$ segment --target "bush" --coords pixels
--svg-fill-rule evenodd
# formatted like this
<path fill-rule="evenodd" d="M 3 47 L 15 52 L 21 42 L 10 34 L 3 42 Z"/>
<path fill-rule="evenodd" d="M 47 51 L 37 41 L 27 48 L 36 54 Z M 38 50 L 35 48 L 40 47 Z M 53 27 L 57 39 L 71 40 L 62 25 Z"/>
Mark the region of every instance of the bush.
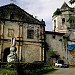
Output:
<path fill-rule="evenodd" d="M 44 62 L 42 62 L 36 61 L 38 62 L 28 63 L 18 63 L 16 64 L 16 68 L 19 69 L 19 68 L 22 69 L 27 69 L 31 70 L 35 69 L 39 69 L 43 67 L 44 67 Z"/>
<path fill-rule="evenodd" d="M 50 67 L 44 67 L 40 69 L 28 70 L 24 70 L 24 74 L 27 75 L 40 75 L 45 74 L 54 70 L 54 68 Z"/>
<path fill-rule="evenodd" d="M 36 69 L 38 68 L 39 69 L 44 67 L 44 62 L 42 61 L 36 61 L 34 62 L 33 63 L 33 68 Z"/>
<path fill-rule="evenodd" d="M 1 70 L 0 71 L 0 75 L 17 75 L 17 72 L 15 70 L 11 70 L 3 69 Z"/>
<path fill-rule="evenodd" d="M 47 64 L 46 66 L 44 63 L 45 62 L 36 61 L 32 63 L 18 63 L 20 62 L 14 63 L 9 63 L 1 65 L 2 67 L 1 71 L 0 72 L 1 75 L 34 75 L 32 74 L 36 75 L 40 75 L 54 70 L 52 66 Z M 2 69 L 3 69 L 3 70 L 2 71 Z"/>

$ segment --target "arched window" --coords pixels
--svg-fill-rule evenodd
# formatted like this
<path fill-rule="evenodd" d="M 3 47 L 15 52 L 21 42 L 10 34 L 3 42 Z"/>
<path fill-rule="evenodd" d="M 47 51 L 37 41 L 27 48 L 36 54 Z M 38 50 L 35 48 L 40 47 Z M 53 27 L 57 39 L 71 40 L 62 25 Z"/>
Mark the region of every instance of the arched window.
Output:
<path fill-rule="evenodd" d="M 65 22 L 65 18 L 62 18 L 62 24 L 66 23 Z"/>

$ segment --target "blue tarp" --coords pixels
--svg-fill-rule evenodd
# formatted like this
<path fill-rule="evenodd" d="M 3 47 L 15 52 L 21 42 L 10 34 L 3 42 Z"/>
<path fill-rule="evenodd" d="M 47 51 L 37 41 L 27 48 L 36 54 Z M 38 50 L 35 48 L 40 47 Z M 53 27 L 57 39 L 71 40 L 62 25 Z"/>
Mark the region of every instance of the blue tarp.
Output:
<path fill-rule="evenodd" d="M 68 50 L 71 51 L 75 48 L 75 44 L 68 44 L 67 47 Z"/>

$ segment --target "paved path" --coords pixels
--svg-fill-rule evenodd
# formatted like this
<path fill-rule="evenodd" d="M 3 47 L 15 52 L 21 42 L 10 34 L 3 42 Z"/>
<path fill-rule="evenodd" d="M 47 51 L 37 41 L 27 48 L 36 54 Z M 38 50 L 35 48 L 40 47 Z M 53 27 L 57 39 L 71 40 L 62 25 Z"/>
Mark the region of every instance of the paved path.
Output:
<path fill-rule="evenodd" d="M 48 75 L 75 75 L 75 68 L 57 68 L 59 69 L 51 73 L 45 74 Z"/>

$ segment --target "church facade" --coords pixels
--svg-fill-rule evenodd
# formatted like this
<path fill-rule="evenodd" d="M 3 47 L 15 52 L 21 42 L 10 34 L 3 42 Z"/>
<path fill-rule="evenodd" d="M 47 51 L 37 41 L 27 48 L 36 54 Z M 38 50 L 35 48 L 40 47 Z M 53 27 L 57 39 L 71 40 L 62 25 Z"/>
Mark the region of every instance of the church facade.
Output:
<path fill-rule="evenodd" d="M 18 61 L 27 62 L 42 61 L 44 61 L 44 47 L 45 37 L 44 39 L 45 33 L 45 23 L 42 19 L 42 21 L 39 21 L 39 20 L 35 18 L 31 15 L 16 5 L 14 4 L 9 4 L 7 5 L 1 6 L 0 9 L 0 61 L 8 62 L 7 61 L 7 56 L 8 56 L 10 52 L 11 42 L 11 38 L 16 38 L 16 45 L 17 51 L 16 49 L 17 57 Z"/>

